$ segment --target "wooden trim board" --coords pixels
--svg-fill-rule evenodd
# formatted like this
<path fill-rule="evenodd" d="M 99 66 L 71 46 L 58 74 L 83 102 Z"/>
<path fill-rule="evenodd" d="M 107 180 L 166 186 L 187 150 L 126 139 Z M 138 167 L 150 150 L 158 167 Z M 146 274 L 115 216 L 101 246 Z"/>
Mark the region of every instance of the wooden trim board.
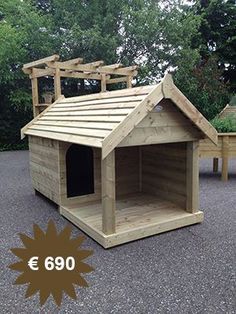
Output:
<path fill-rule="evenodd" d="M 202 211 L 200 211 L 191 214 L 186 212 L 184 216 L 160 223 L 151 223 L 146 225 L 142 227 L 130 229 L 125 232 L 118 232 L 113 234 L 107 235 L 98 230 L 94 229 L 89 225 L 82 219 L 80 217 L 76 217 L 71 211 L 64 207 L 60 207 L 60 213 L 66 218 L 70 221 L 98 243 L 105 248 L 110 248 L 122 244 L 136 240 L 155 235 L 172 230 L 187 226 L 194 224 L 201 223 L 203 220 L 204 215 Z"/>
<path fill-rule="evenodd" d="M 112 247 L 124 243 L 150 236 L 189 225 L 202 222 L 203 220 L 203 212 L 199 211 L 192 213 L 188 213 L 178 205 L 155 196 L 144 193 L 136 193 L 124 196 L 123 196 L 116 201 L 116 229 L 114 233 L 106 234 L 102 231 L 102 206 L 101 202 L 95 202 L 87 204 L 70 206 L 60 206 L 60 213 L 68 219 L 105 248 Z"/>

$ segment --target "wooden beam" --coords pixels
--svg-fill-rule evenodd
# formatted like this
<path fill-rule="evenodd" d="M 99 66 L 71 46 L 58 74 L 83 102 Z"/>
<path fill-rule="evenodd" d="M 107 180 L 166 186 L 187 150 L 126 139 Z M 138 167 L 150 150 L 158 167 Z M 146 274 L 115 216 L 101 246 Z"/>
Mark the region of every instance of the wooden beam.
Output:
<path fill-rule="evenodd" d="M 62 70 L 82 71 L 93 72 L 97 73 L 96 69 L 104 62 L 102 61 L 95 61 L 97 62 L 93 62 L 84 64 L 66 64 L 63 62 L 47 62 L 47 65 L 52 68 L 59 68 Z"/>
<path fill-rule="evenodd" d="M 32 68 L 32 69 L 31 73 L 30 78 L 37 78 L 47 76 L 53 76 L 55 72 L 55 70 L 50 68 L 43 69 L 39 68 Z M 32 72 L 33 70 L 33 74 Z"/>
<path fill-rule="evenodd" d="M 25 64 L 24 63 L 23 70 L 24 72 L 24 69 L 32 68 L 33 67 L 42 65 L 47 63 L 48 62 L 53 62 L 59 60 L 59 55 L 55 55 L 57 54 L 41 59 Z"/>
<path fill-rule="evenodd" d="M 116 64 L 105 65 L 104 67 L 111 69 L 117 69 L 122 67 L 124 66 L 120 63 L 116 63 Z"/>
<path fill-rule="evenodd" d="M 145 118 L 149 111 L 150 111 L 163 99 L 162 88 L 162 84 L 160 83 L 151 90 L 151 91 L 130 114 L 126 117 L 124 119 L 108 136 L 104 139 L 102 147 L 102 158 L 105 158 L 114 148 L 118 146 L 121 141 L 126 137 L 143 118 Z"/>
<path fill-rule="evenodd" d="M 88 73 L 76 72 L 64 71 L 60 71 L 60 75 L 61 77 L 74 78 L 88 79 L 95 80 L 102 80 L 102 75 L 93 73 Z M 108 75 L 107 74 L 106 79 L 109 79 L 110 77 L 110 75 Z"/>
<path fill-rule="evenodd" d="M 48 106 L 44 111 L 40 113 L 32 120 L 21 129 L 21 138 L 22 140 L 25 136 L 24 132 L 32 125 L 44 114 L 55 104 L 57 103 L 64 98 L 65 98 L 64 95 L 61 95 L 56 101 Z"/>
<path fill-rule="evenodd" d="M 197 109 L 182 93 L 174 84 L 172 78 L 170 74 L 167 74 L 162 82 L 162 90 L 165 98 L 171 99 L 176 105 L 190 120 L 194 124 L 215 144 L 217 144 L 218 138 L 217 132 L 213 126 L 210 123 Z"/>
<path fill-rule="evenodd" d="M 127 82 L 127 77 L 125 76 L 122 77 L 109 79 L 107 79 L 106 84 L 113 84 L 123 82 Z"/>
<path fill-rule="evenodd" d="M 198 212 L 199 208 L 199 145 L 198 141 L 192 141 L 194 142 L 189 142 L 185 145 L 187 145 L 187 153 L 186 151 L 187 158 L 186 179 L 186 211 L 191 213 L 195 213 Z"/>
<path fill-rule="evenodd" d="M 108 74 L 127 75 L 129 75 L 136 76 L 138 72 L 136 71 L 137 67 L 138 66 L 134 66 L 122 68 L 113 69 L 105 66 L 98 66 L 99 62 L 103 62 L 102 61 L 98 61 L 96 62 L 95 62 L 84 64 L 73 65 L 63 64 L 63 62 L 47 62 L 48 67 L 55 68 L 59 67 L 62 71 L 63 70 L 82 71 L 95 73 Z"/>
<path fill-rule="evenodd" d="M 102 177 L 101 175 L 102 185 L 102 230 L 104 234 L 111 234 L 115 233 L 115 152 L 114 150 L 110 152 L 110 153 L 106 158 L 101 161 L 101 171 Z"/>
<path fill-rule="evenodd" d="M 77 58 L 73 59 L 61 62 L 62 64 L 67 65 L 75 65 L 83 63 L 83 58 Z"/>
<path fill-rule="evenodd" d="M 54 85 L 55 99 L 56 101 L 61 95 L 61 84 L 60 69 L 58 68 L 55 69 L 54 81 Z"/>
<path fill-rule="evenodd" d="M 222 175 L 221 177 L 222 181 L 227 181 L 228 179 L 228 168 L 229 150 L 229 136 L 223 136 L 222 139 Z"/>
<path fill-rule="evenodd" d="M 33 116 L 36 117 L 39 113 L 39 108 L 36 108 L 36 106 L 39 102 L 38 84 L 38 79 L 35 77 L 31 79 L 32 92 L 32 96 L 33 112 Z M 32 73 L 34 76 L 34 69 L 32 69 Z"/>
<path fill-rule="evenodd" d="M 133 77 L 131 76 L 127 76 L 127 88 L 132 88 L 132 81 Z"/>
<path fill-rule="evenodd" d="M 102 76 L 101 83 L 101 92 L 106 92 L 106 75 L 104 74 L 100 75 Z"/>
<path fill-rule="evenodd" d="M 121 75 L 129 75 L 136 76 L 138 72 L 137 71 L 138 66 L 133 66 L 121 68 L 112 69 L 108 67 L 110 66 L 104 66 L 102 67 L 98 67 L 96 70 L 97 72 L 102 73 L 112 74 Z"/>

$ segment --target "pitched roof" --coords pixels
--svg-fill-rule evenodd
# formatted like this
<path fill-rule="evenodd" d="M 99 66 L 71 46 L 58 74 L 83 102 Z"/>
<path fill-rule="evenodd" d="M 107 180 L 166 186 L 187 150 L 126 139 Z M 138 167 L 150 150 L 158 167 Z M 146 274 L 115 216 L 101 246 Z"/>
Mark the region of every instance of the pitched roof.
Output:
<path fill-rule="evenodd" d="M 163 81 L 156 85 L 152 86 L 145 86 L 134 88 L 82 96 L 67 98 L 62 97 L 56 101 L 24 127 L 21 131 L 22 137 L 25 135 L 31 135 L 80 144 L 102 148 L 102 155 L 104 159 L 132 130 L 163 98 L 170 98 L 176 105 L 202 132 L 215 143 L 217 143 L 217 132 L 211 125 L 177 88 L 174 84 L 170 75 L 166 75 Z"/>

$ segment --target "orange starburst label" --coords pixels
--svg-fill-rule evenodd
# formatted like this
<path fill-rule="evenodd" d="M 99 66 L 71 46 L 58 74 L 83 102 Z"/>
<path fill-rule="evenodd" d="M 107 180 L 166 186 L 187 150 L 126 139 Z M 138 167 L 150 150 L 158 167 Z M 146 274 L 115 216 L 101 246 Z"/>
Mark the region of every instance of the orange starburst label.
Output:
<path fill-rule="evenodd" d="M 21 260 L 9 266 L 13 270 L 22 272 L 13 284 L 29 284 L 25 296 L 27 298 L 39 292 L 41 307 L 45 302 L 51 294 L 59 307 L 62 301 L 63 291 L 76 301 L 76 294 L 74 286 L 88 287 L 88 282 L 80 275 L 83 273 L 88 273 L 94 270 L 90 265 L 86 264 L 83 260 L 93 254 L 93 250 L 85 250 L 80 247 L 85 238 L 82 236 L 75 238 L 70 238 L 72 229 L 70 226 L 65 227 L 60 233 L 57 233 L 56 226 L 52 220 L 48 224 L 45 234 L 36 223 L 33 228 L 35 238 L 31 238 L 24 234 L 20 234 L 20 238 L 24 245 L 22 248 L 13 248 L 11 251 Z"/>

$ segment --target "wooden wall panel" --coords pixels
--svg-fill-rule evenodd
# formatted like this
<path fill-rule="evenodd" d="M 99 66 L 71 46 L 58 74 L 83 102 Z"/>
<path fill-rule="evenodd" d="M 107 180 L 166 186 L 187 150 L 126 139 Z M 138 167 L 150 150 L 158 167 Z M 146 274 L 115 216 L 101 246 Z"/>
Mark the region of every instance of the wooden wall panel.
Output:
<path fill-rule="evenodd" d="M 139 147 L 126 147 L 124 148 L 119 148 L 115 149 L 115 154 L 116 176 L 116 195 L 117 197 L 128 194 L 135 193 L 139 191 Z"/>
<path fill-rule="evenodd" d="M 59 187 L 59 145 L 58 141 L 37 137 L 29 136 L 30 165 L 30 170 L 33 186 L 36 190 L 50 199 L 55 203 L 60 204 Z"/>
<path fill-rule="evenodd" d="M 142 188 L 143 192 L 150 193 L 171 201 L 178 204 L 184 208 L 186 208 L 186 143 L 180 143 L 176 144 L 175 143 L 171 144 L 167 144 L 143 146 L 142 149 Z"/>
<path fill-rule="evenodd" d="M 141 121 L 119 145 L 121 147 L 137 145 L 144 145 L 164 143 L 182 142 L 187 141 L 192 141 L 196 139 L 199 139 L 202 135 L 198 129 L 191 123 L 189 119 L 185 117 L 171 101 L 167 99 L 164 99 Z"/>

